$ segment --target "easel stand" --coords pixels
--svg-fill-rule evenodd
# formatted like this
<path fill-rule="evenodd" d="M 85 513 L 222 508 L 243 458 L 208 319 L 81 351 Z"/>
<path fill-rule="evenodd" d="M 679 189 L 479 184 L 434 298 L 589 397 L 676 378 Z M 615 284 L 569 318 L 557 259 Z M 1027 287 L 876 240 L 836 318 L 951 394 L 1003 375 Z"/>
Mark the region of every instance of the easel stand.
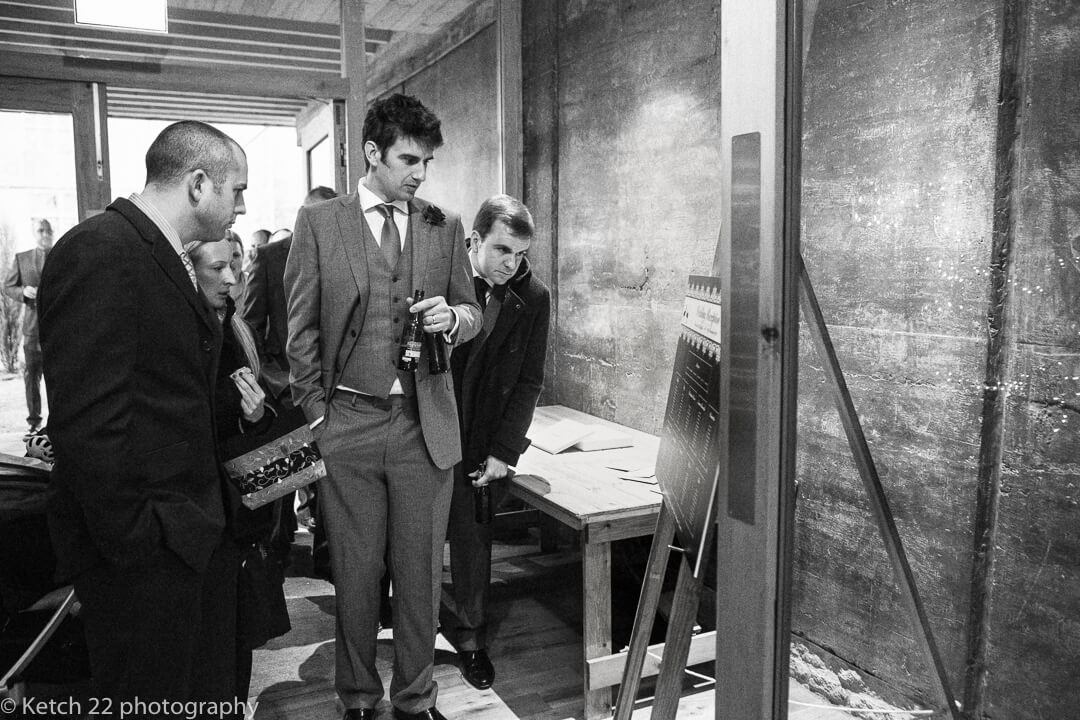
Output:
<path fill-rule="evenodd" d="M 675 520 L 666 503 L 662 503 L 648 562 L 644 583 L 636 612 L 630 644 L 613 720 L 629 720 L 648 655 L 662 653 L 652 713 L 654 720 L 675 718 L 680 696 L 681 676 L 687 664 L 692 642 L 700 648 L 700 660 L 713 659 L 716 633 L 710 632 L 691 637 L 700 600 L 701 584 L 694 576 L 684 556 L 681 561 L 664 645 L 649 647 L 648 643 L 659 604 L 663 580 L 675 534 Z"/>
<path fill-rule="evenodd" d="M 937 709 L 958 720 L 960 713 L 904 548 L 834 349 L 806 268 L 800 255 L 798 266 L 801 304 L 815 348 L 825 364 L 825 373 L 836 398 L 839 415 L 901 593 L 901 598 L 909 614 L 917 641 L 929 667 L 934 688 L 941 704 Z M 647 644 L 658 606 L 661 588 L 675 531 L 674 517 L 665 502 L 661 507 L 616 706 L 613 720 L 629 720 L 649 649 Z M 663 660 L 660 665 L 652 714 L 653 720 L 668 720 L 675 717 L 681 689 L 681 675 L 686 666 L 691 644 L 691 634 L 699 602 L 701 587 L 684 558 L 681 562 L 665 644 L 662 648 Z"/>

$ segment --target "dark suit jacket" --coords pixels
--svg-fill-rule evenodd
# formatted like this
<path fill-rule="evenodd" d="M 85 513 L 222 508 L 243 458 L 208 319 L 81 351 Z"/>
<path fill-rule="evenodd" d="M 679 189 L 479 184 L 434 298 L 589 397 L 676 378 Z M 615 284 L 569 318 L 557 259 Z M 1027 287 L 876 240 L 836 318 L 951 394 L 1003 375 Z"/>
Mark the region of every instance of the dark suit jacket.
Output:
<path fill-rule="evenodd" d="M 370 292 L 359 196 L 355 193 L 300 208 L 286 268 L 289 317 L 288 347 L 293 398 L 310 422 L 322 417 L 364 321 Z M 413 286 L 425 289 L 429 297 L 440 295 L 458 312 L 459 326 L 455 339 L 459 343 L 469 340 L 480 330 L 481 318 L 472 283 L 460 219 L 450 212 L 437 221 L 430 213 L 425 220 L 425 209 L 433 206 L 415 197 L 409 204 L 409 228 L 413 242 Z M 434 465 L 447 470 L 460 460 L 461 447 L 451 374 L 429 375 L 426 362 L 421 362 L 416 373 L 416 398 L 425 442 Z"/>
<path fill-rule="evenodd" d="M 286 353 L 287 331 L 287 311 L 284 275 L 286 262 L 292 242 L 291 238 L 258 247 L 252 265 L 247 287 L 239 304 L 240 315 L 252 329 L 259 344 L 263 378 L 275 399 L 284 397 L 288 401 L 289 377 L 289 361 Z"/>
<path fill-rule="evenodd" d="M 526 434 L 531 424 L 534 410 L 543 386 L 545 361 L 550 317 L 550 294 L 548 288 L 532 274 L 526 258 L 514 277 L 505 286 L 505 293 L 496 323 L 489 335 L 486 329 L 452 354 L 451 363 L 459 405 L 464 448 L 463 459 L 466 474 L 473 471 L 489 454 L 514 466 L 529 444 Z"/>
<path fill-rule="evenodd" d="M 39 296 L 42 352 L 50 412 L 49 433 L 55 452 L 49 520 L 58 561 L 58 573 L 67 579 L 103 561 L 122 567 L 152 561 L 171 551 L 198 572 L 204 570 L 224 531 L 225 513 L 215 436 L 214 385 L 222 339 L 220 324 L 192 284 L 176 252 L 155 225 L 128 200 L 118 199 L 101 214 L 80 223 L 59 240 L 46 259 Z"/>
<path fill-rule="evenodd" d="M 27 300 L 23 295 L 23 288 L 27 286 L 40 287 L 41 273 L 46 254 L 38 248 L 16 254 L 12 267 L 4 281 L 4 292 L 10 297 L 24 304 L 22 327 L 23 342 L 37 344 L 38 340 L 38 315 L 36 302 Z"/>

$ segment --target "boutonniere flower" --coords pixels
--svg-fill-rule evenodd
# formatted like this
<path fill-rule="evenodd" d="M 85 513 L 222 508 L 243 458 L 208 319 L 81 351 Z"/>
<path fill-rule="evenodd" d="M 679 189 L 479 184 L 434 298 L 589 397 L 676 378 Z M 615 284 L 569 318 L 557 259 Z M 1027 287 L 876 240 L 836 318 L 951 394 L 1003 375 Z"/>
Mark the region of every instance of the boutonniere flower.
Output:
<path fill-rule="evenodd" d="M 424 221 L 433 226 L 441 227 L 445 225 L 445 214 L 436 205 L 428 205 L 424 210 L 422 214 Z"/>

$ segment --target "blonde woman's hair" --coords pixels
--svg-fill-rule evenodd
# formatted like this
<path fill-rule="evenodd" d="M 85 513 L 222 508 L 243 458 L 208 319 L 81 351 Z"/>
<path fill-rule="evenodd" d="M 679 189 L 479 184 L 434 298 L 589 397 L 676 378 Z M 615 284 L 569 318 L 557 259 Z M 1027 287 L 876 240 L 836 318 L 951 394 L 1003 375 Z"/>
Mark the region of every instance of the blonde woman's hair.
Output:
<path fill-rule="evenodd" d="M 231 324 L 234 334 L 246 357 L 248 365 L 257 378 L 261 378 L 261 367 L 252 330 L 239 314 L 234 312 L 231 319 Z M 203 246 L 209 243 L 205 241 L 191 241 L 182 246 L 196 268 L 203 257 Z M 232 239 L 228 237 L 212 242 L 228 242 Z"/>

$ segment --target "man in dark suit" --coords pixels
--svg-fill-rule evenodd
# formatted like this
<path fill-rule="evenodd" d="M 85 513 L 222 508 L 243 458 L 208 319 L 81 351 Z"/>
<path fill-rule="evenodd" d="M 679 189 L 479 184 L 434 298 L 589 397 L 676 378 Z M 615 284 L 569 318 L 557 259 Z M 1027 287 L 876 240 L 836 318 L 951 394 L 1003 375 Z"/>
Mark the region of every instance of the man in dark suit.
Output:
<path fill-rule="evenodd" d="M 379 581 L 384 571 L 384 550 L 388 545 L 393 586 L 395 669 L 389 693 L 395 719 L 443 718 L 435 706 L 437 688 L 432 676 L 444 538 L 451 491 L 452 468 L 462 457 L 451 374 L 429 374 L 426 352 L 415 371 L 398 369 L 399 344 L 414 312 L 420 316 L 425 332 L 464 343 L 477 333 L 482 322 L 469 275 L 460 219 L 414 196 L 442 139 L 439 120 L 415 98 L 394 95 L 371 104 L 362 132 L 366 171 L 354 194 L 300 208 L 286 271 L 289 305 L 289 354 L 293 395 L 311 423 L 328 472 L 319 489 L 321 513 L 326 526 L 337 599 L 336 688 L 349 720 L 371 720 L 384 691 L 376 667 Z M 424 300 L 413 303 L 413 289 L 425 290 Z"/>
<path fill-rule="evenodd" d="M 453 352 L 451 365 L 461 424 L 464 460 L 456 466 L 448 531 L 452 592 L 444 594 L 440 615 L 442 631 L 458 650 L 465 680 L 481 690 L 491 686 L 495 672 L 487 652 L 487 613 L 491 559 L 491 525 L 475 522 L 474 489 L 504 478 L 530 443 L 526 436 L 543 383 L 550 314 L 550 295 L 546 286 L 532 274 L 526 255 L 535 232 L 530 212 L 521 202 L 505 194 L 487 198 L 478 212 L 468 243 L 477 296 L 484 311 L 482 332 Z M 493 508 L 504 492 L 504 483 L 491 484 Z"/>
<path fill-rule="evenodd" d="M 36 244 L 36 248 L 16 254 L 12 267 L 5 279 L 3 289 L 5 294 L 23 304 L 22 334 L 23 338 L 25 395 L 28 409 L 27 420 L 30 434 L 40 429 L 42 418 L 41 388 L 42 370 L 41 350 L 38 328 L 37 293 L 44 261 L 53 244 L 53 231 L 51 225 L 46 219 L 38 218 L 33 222 Z"/>
<path fill-rule="evenodd" d="M 49 523 L 61 578 L 73 582 L 82 610 L 97 696 L 111 700 L 112 712 L 119 712 L 123 702 L 186 701 L 235 702 L 237 549 L 227 533 L 224 482 L 215 436 L 213 392 L 222 339 L 221 324 L 209 308 L 182 247 L 185 242 L 220 240 L 243 208 L 248 168 L 243 150 L 228 136 L 205 124 L 187 121 L 167 126 L 153 142 L 146 155 L 147 179 L 143 192 L 113 202 L 103 213 L 80 223 L 59 240 L 45 263 L 39 295 L 40 330 L 50 414 L 49 433 L 55 450 Z M 131 708 L 135 716 L 152 713 L 146 706 Z"/>
<path fill-rule="evenodd" d="M 284 272 L 293 237 L 292 230 L 282 229 L 271 234 L 269 242 L 256 248 L 248 276 L 248 285 L 238 307 L 242 318 L 252 329 L 258 343 L 263 378 L 281 414 L 279 423 L 282 428 L 295 428 L 304 422 L 303 412 L 292 403 L 289 382 L 289 363 L 286 351 L 287 331 L 287 312 Z M 289 493 L 279 506 L 281 512 L 273 545 L 286 563 L 297 522 L 293 506 L 296 493 Z M 313 534 L 312 558 L 315 575 L 330 579 L 329 555 L 324 530 L 316 523 Z M 306 195 L 303 205 L 307 205 L 337 196 L 332 189 L 319 186 Z M 304 501 L 313 519 L 317 513 L 314 484 Z"/>
<path fill-rule="evenodd" d="M 238 305 L 241 316 L 252 329 L 259 345 L 262 376 L 275 401 L 282 407 L 293 407 L 289 391 L 289 365 L 285 347 L 287 336 L 287 316 L 284 277 L 285 264 L 292 242 L 292 232 L 284 232 L 279 238 L 257 248 L 250 267 L 246 290 Z M 275 232 L 271 238 L 279 235 Z"/>

